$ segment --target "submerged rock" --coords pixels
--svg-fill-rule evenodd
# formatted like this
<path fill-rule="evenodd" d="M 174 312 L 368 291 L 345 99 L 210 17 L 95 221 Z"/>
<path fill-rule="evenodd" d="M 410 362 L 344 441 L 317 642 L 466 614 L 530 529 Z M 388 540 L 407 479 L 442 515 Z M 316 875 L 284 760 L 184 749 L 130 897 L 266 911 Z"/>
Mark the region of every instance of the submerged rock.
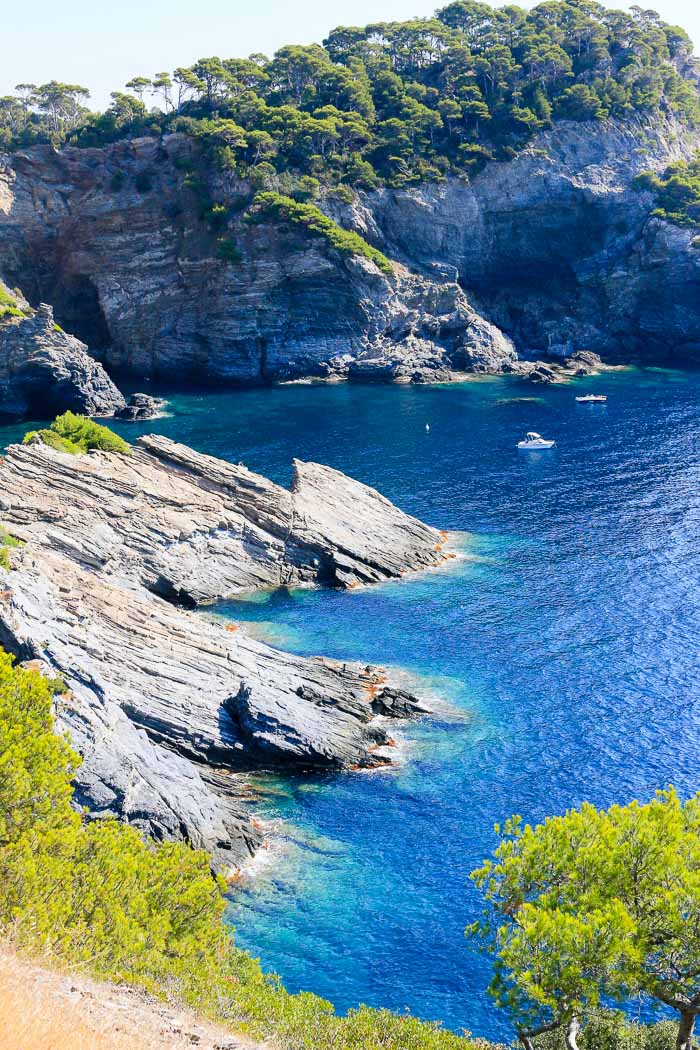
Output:
<path fill-rule="evenodd" d="M 41 418 L 70 410 L 94 416 L 109 416 L 124 408 L 124 398 L 107 374 L 103 366 L 91 357 L 85 344 L 60 329 L 56 324 L 51 306 L 43 303 L 35 312 L 26 305 L 26 314 L 0 319 L 0 416 L 23 418 L 33 415 Z"/>
<path fill-rule="evenodd" d="M 424 711 L 411 695 L 394 689 L 377 670 L 283 654 L 221 620 L 181 608 L 259 587 L 311 580 L 346 587 L 383 580 L 442 561 L 445 535 L 400 511 L 377 492 L 327 467 L 296 461 L 291 491 L 245 469 L 198 453 L 161 437 L 142 437 L 130 456 L 102 453 L 72 456 L 41 445 L 11 446 L 0 468 L 0 521 L 26 544 L 12 551 L 12 570 L 0 572 L 0 643 L 25 660 L 42 660 L 70 689 L 57 702 L 58 724 L 69 731 L 84 760 L 77 776 L 77 800 L 95 815 L 117 814 L 158 838 L 182 837 L 210 851 L 219 869 L 240 865 L 260 844 L 260 835 L 247 814 L 242 777 L 250 770 L 283 766 L 307 769 L 370 767 L 388 761 L 375 751 L 391 739 L 375 715 L 409 717 Z"/>

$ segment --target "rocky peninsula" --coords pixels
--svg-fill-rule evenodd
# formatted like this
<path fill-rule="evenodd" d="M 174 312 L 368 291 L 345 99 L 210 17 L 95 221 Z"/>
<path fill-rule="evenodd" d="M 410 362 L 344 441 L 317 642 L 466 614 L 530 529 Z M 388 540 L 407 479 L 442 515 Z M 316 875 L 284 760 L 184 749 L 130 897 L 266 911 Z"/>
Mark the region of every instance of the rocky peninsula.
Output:
<path fill-rule="evenodd" d="M 77 799 L 95 816 L 117 814 L 158 838 L 183 838 L 210 851 L 217 869 L 232 871 L 259 847 L 261 838 L 245 800 L 245 772 L 274 768 L 327 769 L 369 768 L 389 762 L 387 718 L 416 716 L 426 710 L 414 697 L 394 687 L 381 670 L 289 655 L 255 640 L 233 624 L 191 609 L 256 588 L 315 583 L 345 588 L 387 580 L 444 562 L 446 535 L 400 511 L 376 491 L 328 467 L 296 461 L 290 491 L 244 468 L 200 454 L 165 437 L 142 437 L 129 455 L 101 452 L 71 456 L 38 441 L 10 447 L 0 465 L 0 524 L 23 545 L 11 548 L 8 570 L 0 569 L 0 644 L 23 660 L 37 661 L 65 685 L 57 699 L 58 725 L 69 732 L 84 761 L 77 775 Z"/>

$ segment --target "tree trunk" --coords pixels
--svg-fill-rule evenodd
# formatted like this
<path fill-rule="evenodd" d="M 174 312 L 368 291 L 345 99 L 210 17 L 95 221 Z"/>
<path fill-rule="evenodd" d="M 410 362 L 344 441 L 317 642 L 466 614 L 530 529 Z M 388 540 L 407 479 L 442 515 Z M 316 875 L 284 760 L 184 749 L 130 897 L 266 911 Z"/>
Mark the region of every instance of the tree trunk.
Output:
<path fill-rule="evenodd" d="M 522 1032 L 518 1032 L 519 1041 L 521 1042 L 525 1050 L 534 1050 L 534 1045 L 532 1039 L 530 1035 Z"/>
<path fill-rule="evenodd" d="M 694 1044 L 693 1036 L 696 1014 L 691 1012 L 682 1011 L 676 1043 L 676 1050 L 693 1050 Z"/>
<path fill-rule="evenodd" d="M 577 1018 L 572 1018 L 567 1027 L 565 1039 L 567 1050 L 579 1050 L 577 1039 L 580 1029 L 580 1024 Z"/>

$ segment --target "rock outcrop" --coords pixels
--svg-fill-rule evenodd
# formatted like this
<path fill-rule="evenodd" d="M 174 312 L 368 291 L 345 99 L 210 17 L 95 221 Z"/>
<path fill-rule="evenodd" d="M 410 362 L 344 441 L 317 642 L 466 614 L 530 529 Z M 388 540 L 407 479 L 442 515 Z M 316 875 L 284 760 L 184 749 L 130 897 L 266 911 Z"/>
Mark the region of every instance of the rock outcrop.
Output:
<path fill-rule="evenodd" d="M 42 660 L 70 689 L 58 702 L 59 724 L 68 730 L 85 760 L 77 776 L 78 798 L 94 815 L 117 814 L 157 837 L 183 837 L 211 852 L 218 869 L 239 865 L 260 844 L 260 834 L 247 814 L 241 778 L 248 770 L 278 766 L 325 769 L 375 766 L 389 760 L 380 749 L 391 741 L 381 717 L 409 717 L 425 710 L 413 697 L 393 687 L 380 670 L 292 656 L 268 647 L 225 621 L 181 608 L 261 586 L 314 581 L 345 587 L 387 579 L 443 561 L 445 535 L 401 512 L 376 492 L 325 466 L 297 462 L 291 492 L 245 469 L 201 455 L 161 437 L 142 438 L 130 456 L 101 453 L 71 456 L 38 444 L 11 447 L 0 467 L 0 522 L 25 545 L 11 550 L 11 570 L 0 570 L 0 643 L 23 659 Z"/>
<path fill-rule="evenodd" d="M 146 421 L 154 419 L 162 415 L 167 404 L 166 400 L 143 393 L 135 393 L 130 396 L 126 405 L 115 412 L 115 418 L 127 421 Z"/>
<path fill-rule="evenodd" d="M 34 312 L 25 303 L 27 313 L 0 319 L 0 417 L 23 418 L 33 415 L 42 418 L 69 410 L 97 416 L 110 416 L 126 405 L 123 397 L 102 366 L 89 355 L 87 348 L 81 341 L 61 330 L 55 322 L 52 307 L 43 303 Z"/>

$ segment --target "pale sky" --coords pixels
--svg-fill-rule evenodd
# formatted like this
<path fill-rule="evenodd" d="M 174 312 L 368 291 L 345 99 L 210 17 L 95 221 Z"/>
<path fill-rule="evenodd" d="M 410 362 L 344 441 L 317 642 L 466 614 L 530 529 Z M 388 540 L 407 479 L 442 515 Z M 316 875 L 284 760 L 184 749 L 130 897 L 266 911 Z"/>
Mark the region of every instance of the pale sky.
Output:
<path fill-rule="evenodd" d="M 22 18 L 22 8 L 15 8 L 12 18 L 3 18 L 0 70 L 0 95 L 9 94 L 19 82 L 42 83 L 51 79 L 80 84 L 92 91 L 91 106 L 102 109 L 109 102 L 109 91 L 123 89 L 125 82 L 135 75 L 148 75 L 192 63 L 202 56 L 244 57 L 253 52 L 271 53 L 283 44 L 320 42 L 331 28 L 340 25 L 355 25 L 428 16 L 447 3 L 428 0 L 200 0 L 121 0 L 116 4 L 101 0 L 35 0 Z M 700 46 L 700 5 L 697 0 L 639 0 L 639 6 L 655 8 L 666 22 L 681 25 Z M 628 7 L 630 3 L 609 1 L 608 6 Z M 532 6 L 531 0 L 519 0 L 525 6 Z"/>

